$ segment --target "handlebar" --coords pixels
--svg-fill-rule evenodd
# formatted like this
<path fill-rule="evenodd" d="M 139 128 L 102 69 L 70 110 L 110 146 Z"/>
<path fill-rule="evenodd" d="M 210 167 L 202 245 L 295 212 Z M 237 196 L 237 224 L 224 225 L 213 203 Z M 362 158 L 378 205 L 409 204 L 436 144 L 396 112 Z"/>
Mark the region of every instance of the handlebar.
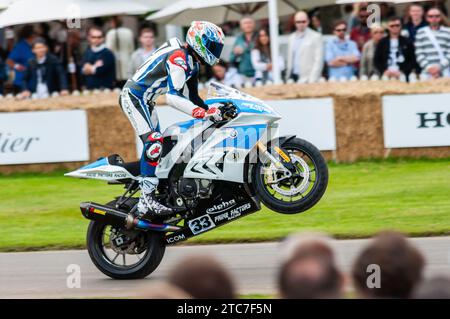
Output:
<path fill-rule="evenodd" d="M 227 121 L 234 119 L 237 115 L 237 109 L 233 102 L 223 102 L 221 106 L 217 107 L 220 111 L 223 119 Z"/>

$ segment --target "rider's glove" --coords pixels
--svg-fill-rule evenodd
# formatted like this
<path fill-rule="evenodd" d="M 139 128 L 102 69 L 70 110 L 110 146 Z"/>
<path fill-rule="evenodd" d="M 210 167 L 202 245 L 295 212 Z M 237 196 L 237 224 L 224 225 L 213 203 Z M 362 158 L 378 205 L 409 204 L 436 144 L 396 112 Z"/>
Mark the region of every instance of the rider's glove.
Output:
<path fill-rule="evenodd" d="M 222 120 L 223 119 L 221 113 L 221 111 L 217 108 L 213 107 L 209 109 L 208 109 L 207 113 L 206 111 L 205 119 L 210 119 L 215 122 L 218 122 Z"/>
<path fill-rule="evenodd" d="M 192 117 L 198 119 L 202 119 L 204 118 L 206 113 L 205 109 L 204 109 L 200 107 L 195 107 L 197 108 L 193 109 L 192 113 Z"/>

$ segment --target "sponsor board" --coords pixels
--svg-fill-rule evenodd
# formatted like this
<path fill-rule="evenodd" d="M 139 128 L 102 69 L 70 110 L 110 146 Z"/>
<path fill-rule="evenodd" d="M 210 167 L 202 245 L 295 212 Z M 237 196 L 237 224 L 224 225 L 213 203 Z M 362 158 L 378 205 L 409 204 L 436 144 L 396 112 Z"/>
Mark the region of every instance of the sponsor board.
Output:
<path fill-rule="evenodd" d="M 417 94 L 410 95 L 384 96 L 382 102 L 383 115 L 384 147 L 389 148 L 425 147 L 444 146 L 450 146 L 450 102 L 450 94 Z"/>
<path fill-rule="evenodd" d="M 310 142 L 323 151 L 336 150 L 337 146 L 336 141 L 336 135 L 334 109 L 334 103 L 332 98 L 314 98 L 310 99 L 303 99 L 268 101 L 266 102 L 274 108 L 277 112 L 281 114 L 282 118 L 279 122 L 279 128 L 280 136 L 291 135 L 295 135 Z"/>
<path fill-rule="evenodd" d="M 22 112 L 0 113 L 0 165 L 17 164 L 48 163 L 89 161 L 89 146 L 87 116 L 85 110 L 71 110 L 69 111 L 42 111 Z"/>

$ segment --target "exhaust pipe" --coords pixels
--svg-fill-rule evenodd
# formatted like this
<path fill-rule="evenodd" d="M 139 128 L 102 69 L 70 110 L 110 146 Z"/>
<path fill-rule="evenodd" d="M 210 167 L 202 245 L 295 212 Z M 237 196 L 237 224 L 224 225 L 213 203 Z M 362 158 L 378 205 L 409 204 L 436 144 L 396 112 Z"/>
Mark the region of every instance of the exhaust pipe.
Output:
<path fill-rule="evenodd" d="M 113 208 L 98 204 L 89 202 L 84 202 L 80 204 L 80 209 L 84 217 L 90 220 L 100 221 L 115 226 L 120 227 L 124 227 L 128 229 L 134 229 L 149 230 L 161 232 L 172 232 L 180 230 L 182 228 L 166 224 L 155 224 L 148 221 L 144 219 L 137 218 L 130 214 Z"/>

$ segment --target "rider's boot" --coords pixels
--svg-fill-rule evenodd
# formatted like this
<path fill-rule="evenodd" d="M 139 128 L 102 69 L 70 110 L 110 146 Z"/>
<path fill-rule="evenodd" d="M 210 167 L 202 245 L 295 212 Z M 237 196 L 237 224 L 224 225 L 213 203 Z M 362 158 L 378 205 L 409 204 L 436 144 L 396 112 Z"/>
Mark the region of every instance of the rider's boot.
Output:
<path fill-rule="evenodd" d="M 138 204 L 138 210 L 141 216 L 142 217 L 151 218 L 161 216 L 166 216 L 170 215 L 174 213 L 173 209 L 167 207 L 158 202 L 155 196 L 155 192 L 158 185 L 158 178 L 154 177 L 145 177 L 140 181 L 141 193 Z"/>

